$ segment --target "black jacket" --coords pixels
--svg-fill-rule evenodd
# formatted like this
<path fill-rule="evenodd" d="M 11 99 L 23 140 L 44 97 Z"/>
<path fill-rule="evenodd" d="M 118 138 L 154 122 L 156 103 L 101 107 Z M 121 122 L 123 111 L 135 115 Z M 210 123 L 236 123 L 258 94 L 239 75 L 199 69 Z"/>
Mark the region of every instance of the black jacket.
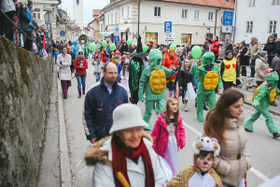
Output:
<path fill-rule="evenodd" d="M 245 45 L 243 48 L 239 50 L 240 55 L 239 58 L 239 65 L 244 65 L 242 66 L 247 65 L 248 67 L 250 58 L 249 56 L 245 56 L 246 52 L 247 54 L 248 49 Z"/>
<path fill-rule="evenodd" d="M 183 71 L 182 69 L 180 72 L 178 81 L 179 85 L 179 87 L 183 87 L 181 88 L 186 91 L 187 89 L 187 83 L 188 83 L 192 82 L 194 86 L 193 77 L 190 72 L 190 69 L 186 69 Z"/>

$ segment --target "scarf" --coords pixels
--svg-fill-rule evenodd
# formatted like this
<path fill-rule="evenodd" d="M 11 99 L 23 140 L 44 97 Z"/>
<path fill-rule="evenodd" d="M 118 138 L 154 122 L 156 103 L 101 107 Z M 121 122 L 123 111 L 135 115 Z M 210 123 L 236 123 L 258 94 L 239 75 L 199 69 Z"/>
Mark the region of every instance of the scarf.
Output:
<path fill-rule="evenodd" d="M 112 141 L 112 156 L 113 158 L 112 163 L 114 179 L 116 187 L 121 187 L 123 186 L 119 179 L 118 179 L 116 174 L 117 172 L 121 172 L 124 176 L 128 183 L 130 184 L 130 181 L 128 177 L 127 168 L 126 157 L 132 160 L 137 160 L 141 154 L 144 164 L 146 178 L 145 176 L 145 186 L 152 187 L 155 185 L 154 174 L 152 165 L 149 153 L 147 148 L 143 141 L 143 137 L 138 147 L 134 149 L 126 147 L 122 141 L 118 136 L 114 135 L 113 134 Z"/>
<path fill-rule="evenodd" d="M 210 71 L 214 66 L 214 64 L 212 64 L 209 66 L 206 65 L 202 66 L 206 69 L 204 70 Z"/>

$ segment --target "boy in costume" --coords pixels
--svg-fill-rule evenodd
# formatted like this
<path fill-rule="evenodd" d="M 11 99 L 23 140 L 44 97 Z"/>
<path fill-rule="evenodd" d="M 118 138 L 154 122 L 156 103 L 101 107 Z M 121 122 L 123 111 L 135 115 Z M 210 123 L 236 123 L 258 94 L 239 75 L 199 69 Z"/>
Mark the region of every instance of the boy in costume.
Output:
<path fill-rule="evenodd" d="M 216 104 L 216 95 L 215 90 L 217 86 L 218 88 L 218 93 L 222 87 L 222 83 L 220 73 L 220 68 L 215 65 L 214 64 L 215 60 L 215 56 L 214 53 L 210 52 L 206 52 L 202 57 L 202 65 L 198 67 L 196 67 L 198 66 L 193 64 L 191 70 L 191 75 L 194 76 L 198 76 L 199 78 L 199 83 L 197 93 L 197 120 L 198 122 L 202 122 L 204 121 L 203 112 L 204 104 L 207 98 L 207 102 L 210 109 L 214 107 Z"/>
<path fill-rule="evenodd" d="M 167 67 L 162 66 L 162 54 L 160 50 L 156 49 L 152 49 L 149 54 L 150 66 L 145 69 L 140 79 L 139 90 L 138 92 L 139 98 L 142 102 L 145 100 L 145 112 L 143 118 L 149 125 L 149 129 L 147 130 L 152 130 L 152 128 L 150 122 L 150 118 L 152 114 L 151 112 L 155 103 L 156 103 L 156 108 L 155 108 L 157 115 L 163 111 L 164 111 L 165 100 L 166 94 L 166 77 L 172 76 L 173 75 L 178 71 L 178 67 L 176 66 L 171 66 L 170 69 L 166 68 Z M 146 94 L 146 98 L 144 98 L 144 91 Z"/>
<path fill-rule="evenodd" d="M 196 136 L 193 143 L 194 155 L 194 165 L 188 167 L 188 168 L 181 170 L 179 174 L 178 174 L 172 179 L 168 182 L 167 187 L 201 187 L 205 186 L 210 187 L 223 187 L 220 177 L 212 167 L 216 156 L 219 155 L 220 147 L 218 143 L 217 139 L 213 138 Z"/>
<path fill-rule="evenodd" d="M 280 132 L 280 127 L 275 125 L 271 115 L 268 110 L 270 103 L 274 101 L 276 96 L 276 95 L 280 95 L 280 91 L 277 87 L 277 84 L 279 80 L 279 76 L 276 71 L 275 69 L 269 68 L 264 71 L 265 76 L 265 80 L 257 89 L 254 94 L 252 106 L 256 109 L 254 114 L 253 114 L 248 118 L 244 121 L 245 126 L 245 130 L 248 132 L 253 132 L 253 123 L 258 119 L 261 114 L 265 117 L 266 121 L 266 124 L 268 128 L 270 133 L 272 133 L 274 138 L 278 138 L 280 137 L 279 130 Z"/>

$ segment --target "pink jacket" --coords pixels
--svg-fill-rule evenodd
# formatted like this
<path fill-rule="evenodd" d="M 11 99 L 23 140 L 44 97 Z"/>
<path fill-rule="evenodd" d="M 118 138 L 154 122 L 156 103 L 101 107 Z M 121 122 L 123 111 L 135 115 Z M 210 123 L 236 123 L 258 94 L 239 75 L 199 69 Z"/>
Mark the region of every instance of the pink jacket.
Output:
<path fill-rule="evenodd" d="M 151 135 L 153 138 L 153 148 L 157 154 L 163 157 L 165 156 L 165 153 L 167 148 L 169 133 L 167 129 L 167 125 L 165 121 L 164 115 L 165 111 L 163 111 L 158 115 L 157 120 L 155 124 L 152 132 Z M 178 124 L 176 127 L 176 133 L 175 131 L 177 142 L 177 146 L 178 150 L 183 148 L 186 144 L 185 129 L 183 125 L 182 118 L 179 114 L 178 119 Z"/>

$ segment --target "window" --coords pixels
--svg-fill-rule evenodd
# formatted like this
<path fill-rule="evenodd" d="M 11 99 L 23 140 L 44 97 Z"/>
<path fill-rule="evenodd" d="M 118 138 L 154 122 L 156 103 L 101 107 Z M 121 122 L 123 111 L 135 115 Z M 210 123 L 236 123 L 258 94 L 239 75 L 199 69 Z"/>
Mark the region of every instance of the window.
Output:
<path fill-rule="evenodd" d="M 280 0 L 272 0 L 272 5 L 280 5 Z"/>
<path fill-rule="evenodd" d="M 252 33 L 253 25 L 253 21 L 247 21 L 247 26 L 246 33 Z"/>
<path fill-rule="evenodd" d="M 270 21 L 269 24 L 269 33 L 276 33 L 276 29 L 277 21 Z"/>
<path fill-rule="evenodd" d="M 188 46 L 191 46 L 192 40 L 191 41 L 192 37 L 192 34 L 182 33 L 181 34 L 181 43 L 184 44 L 188 44 Z"/>
<path fill-rule="evenodd" d="M 255 5 L 255 0 L 249 0 L 249 7 L 254 7 Z"/>
<path fill-rule="evenodd" d="M 182 13 L 181 18 L 187 19 L 188 17 L 188 9 L 182 9 Z"/>
<path fill-rule="evenodd" d="M 127 7 L 127 17 L 129 17 L 130 11 L 130 7 L 128 5 Z"/>
<path fill-rule="evenodd" d="M 40 20 L 40 9 L 38 8 L 34 8 L 33 15 L 35 18 L 35 19 Z"/>
<path fill-rule="evenodd" d="M 118 14 L 119 13 L 115 12 L 115 24 L 117 24 Z"/>
<path fill-rule="evenodd" d="M 122 7 L 122 18 L 124 18 L 124 7 Z"/>
<path fill-rule="evenodd" d="M 194 20 L 199 20 L 200 18 L 200 11 L 198 10 L 194 10 Z"/>
<path fill-rule="evenodd" d="M 214 13 L 215 12 L 208 12 L 208 21 L 213 21 Z"/>
<path fill-rule="evenodd" d="M 153 41 L 154 45 L 157 45 L 158 43 L 158 33 L 156 32 L 146 32 L 145 36 L 146 40 L 145 38 L 145 43 L 150 43 L 148 42 Z"/>
<path fill-rule="evenodd" d="M 154 10 L 154 16 L 156 17 L 160 17 L 161 15 L 161 7 L 156 7 L 155 5 Z"/>

